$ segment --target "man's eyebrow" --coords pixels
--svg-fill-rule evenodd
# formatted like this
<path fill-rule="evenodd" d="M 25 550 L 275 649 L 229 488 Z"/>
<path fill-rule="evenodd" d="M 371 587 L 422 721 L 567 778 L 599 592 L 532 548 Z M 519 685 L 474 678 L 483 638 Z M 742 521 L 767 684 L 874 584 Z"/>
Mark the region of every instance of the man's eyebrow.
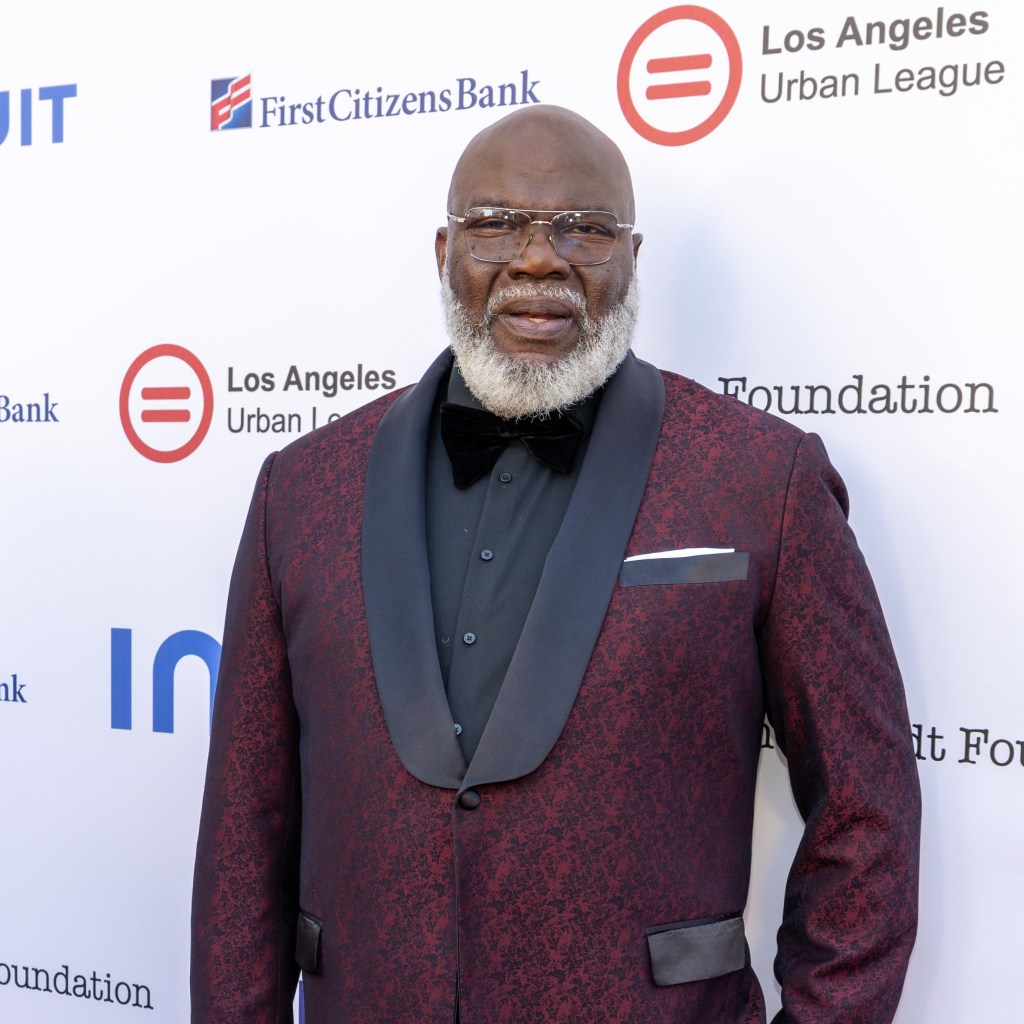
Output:
<path fill-rule="evenodd" d="M 613 212 L 613 207 L 607 203 L 581 202 L 576 202 L 570 205 L 562 205 L 556 208 L 530 205 L 519 205 L 506 199 L 471 201 L 465 209 L 491 208 L 520 210 L 526 212 L 553 212 L 599 210 Z"/>
<path fill-rule="evenodd" d="M 467 205 L 467 209 L 480 208 L 526 209 L 524 207 L 519 207 L 506 199 L 497 199 L 487 198 L 472 201 Z"/>

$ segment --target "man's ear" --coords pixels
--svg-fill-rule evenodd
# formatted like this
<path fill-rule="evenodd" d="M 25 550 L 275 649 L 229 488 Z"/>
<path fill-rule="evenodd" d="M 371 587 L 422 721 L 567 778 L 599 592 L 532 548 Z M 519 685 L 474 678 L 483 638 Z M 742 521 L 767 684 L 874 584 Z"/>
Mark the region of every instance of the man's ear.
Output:
<path fill-rule="evenodd" d="M 447 256 L 447 243 L 448 231 L 447 227 L 439 227 L 435 237 L 435 255 L 438 269 L 439 277 L 443 277 L 443 274 Z"/>
<path fill-rule="evenodd" d="M 639 233 L 634 233 L 632 236 L 632 246 L 635 263 L 637 259 L 639 249 L 643 240 L 643 235 Z"/>

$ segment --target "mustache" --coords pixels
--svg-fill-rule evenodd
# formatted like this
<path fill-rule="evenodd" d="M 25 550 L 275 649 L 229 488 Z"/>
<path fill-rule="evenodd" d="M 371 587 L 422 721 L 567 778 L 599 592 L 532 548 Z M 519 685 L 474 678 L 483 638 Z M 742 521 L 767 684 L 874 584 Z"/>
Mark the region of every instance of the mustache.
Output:
<path fill-rule="evenodd" d="M 588 317 L 586 301 L 576 292 L 564 285 L 556 284 L 548 284 L 538 281 L 529 284 L 523 283 L 505 286 L 490 296 L 484 313 L 485 323 L 489 328 L 496 317 L 496 310 L 505 303 L 514 300 L 536 298 L 552 298 L 572 306 L 577 321 L 582 322 Z"/>

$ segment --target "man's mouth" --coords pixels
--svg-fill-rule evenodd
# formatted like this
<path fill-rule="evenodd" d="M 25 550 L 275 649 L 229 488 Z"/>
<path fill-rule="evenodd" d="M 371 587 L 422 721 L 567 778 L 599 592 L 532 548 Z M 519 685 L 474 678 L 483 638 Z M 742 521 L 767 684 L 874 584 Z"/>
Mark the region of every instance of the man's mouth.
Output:
<path fill-rule="evenodd" d="M 502 323 L 509 329 L 519 334 L 540 339 L 559 335 L 567 328 L 575 323 L 576 312 L 572 304 L 556 298 L 539 296 L 535 297 L 513 299 L 499 303 L 492 313 L 493 318 Z"/>

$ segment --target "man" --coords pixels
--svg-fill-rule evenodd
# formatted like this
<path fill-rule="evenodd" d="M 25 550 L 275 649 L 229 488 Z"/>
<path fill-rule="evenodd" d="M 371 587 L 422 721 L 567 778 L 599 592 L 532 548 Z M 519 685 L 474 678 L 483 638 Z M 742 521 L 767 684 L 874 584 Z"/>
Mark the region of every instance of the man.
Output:
<path fill-rule="evenodd" d="M 476 136 L 458 161 L 436 250 L 454 356 L 440 356 L 417 386 L 367 406 L 267 459 L 257 487 L 232 580 L 194 887 L 193 1021 L 287 1022 L 300 967 L 308 1022 L 754 1024 L 766 1016 L 743 934 L 756 769 L 764 716 L 773 723 L 807 827 L 789 878 L 776 967 L 788 1024 L 880 1024 L 893 1018 L 915 930 L 919 798 L 902 687 L 873 587 L 845 518 L 845 490 L 816 438 L 628 354 L 636 310 L 633 190 L 622 153 L 590 123 L 562 108 L 521 109 Z"/>

